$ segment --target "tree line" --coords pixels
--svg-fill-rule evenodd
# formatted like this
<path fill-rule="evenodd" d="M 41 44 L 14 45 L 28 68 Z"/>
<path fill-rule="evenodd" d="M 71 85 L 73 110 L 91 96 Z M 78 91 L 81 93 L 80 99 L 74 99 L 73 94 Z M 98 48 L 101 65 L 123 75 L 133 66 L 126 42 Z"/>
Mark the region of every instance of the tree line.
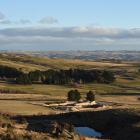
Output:
<path fill-rule="evenodd" d="M 15 69 L 17 68 L 10 67 L 8 66 L 0 65 L 0 78 L 15 78 L 21 76 L 19 75 L 23 75 L 23 72 L 19 70 Z"/>
<path fill-rule="evenodd" d="M 22 72 L 22 71 L 12 67 L 0 65 L 0 78 L 12 79 L 13 81 L 14 82 L 18 84 L 30 84 L 40 82 L 38 83 L 48 84 L 52 84 L 61 85 L 77 83 L 79 84 L 83 84 L 95 82 L 100 83 L 110 83 L 114 81 L 115 80 L 115 76 L 113 72 L 105 70 L 96 70 L 98 69 L 91 70 L 77 69 L 59 70 L 50 69 L 45 71 L 41 71 L 37 70 L 36 71 L 32 71 L 26 74 Z"/>
<path fill-rule="evenodd" d="M 95 82 L 100 83 L 110 83 L 114 81 L 115 80 L 115 76 L 113 72 L 104 70 L 88 70 L 78 69 L 60 70 L 56 70 L 50 69 L 46 71 L 34 71 L 30 72 L 27 74 L 23 74 L 20 76 L 16 78 L 16 83 L 23 84 L 29 84 L 33 83 L 38 82 L 45 84 L 52 84 L 59 85 L 70 84 L 77 83 L 82 84 Z"/>

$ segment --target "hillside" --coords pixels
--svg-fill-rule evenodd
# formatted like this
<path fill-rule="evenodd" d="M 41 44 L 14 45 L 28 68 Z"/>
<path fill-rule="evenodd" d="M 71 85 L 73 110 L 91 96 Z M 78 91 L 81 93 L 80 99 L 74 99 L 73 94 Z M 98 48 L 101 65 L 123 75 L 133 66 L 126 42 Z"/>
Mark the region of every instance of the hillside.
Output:
<path fill-rule="evenodd" d="M 34 52 L 30 51 L 32 52 L 26 52 L 27 54 L 31 54 L 35 56 L 41 56 L 39 57 L 47 56 L 51 58 L 56 58 L 73 59 L 90 60 L 99 60 L 97 61 L 101 60 L 102 61 L 104 60 L 121 61 L 119 60 L 124 61 L 139 61 L 140 59 L 140 51 L 124 51 L 126 50 L 122 51 L 106 51 L 102 50 L 98 51 L 84 51 L 80 50 L 82 51 L 54 51 Z"/>
<path fill-rule="evenodd" d="M 108 60 L 104 61 L 89 61 L 81 60 L 77 59 L 73 60 L 58 58 L 52 58 L 37 56 L 39 57 L 30 54 L 14 53 L 1 53 L 0 56 L 0 64 L 5 65 L 9 65 L 16 68 L 21 69 L 26 72 L 34 70 L 39 70 L 54 69 L 63 69 L 76 68 L 87 69 L 102 68 L 100 69 L 109 68 L 127 68 L 132 68 L 133 66 L 137 66 L 137 62 L 134 62 L 130 63 L 126 61 L 126 62 L 124 61 L 120 62 L 116 62 Z"/>
<path fill-rule="evenodd" d="M 69 68 L 75 69 L 79 69 L 90 72 L 94 69 L 102 71 L 107 70 L 114 73 L 115 77 L 115 81 L 108 83 L 99 83 L 96 81 L 89 83 L 58 84 L 54 83 L 49 84 L 45 83 L 38 82 L 34 82 L 31 84 L 25 84 L 13 83 L 10 78 L 7 81 L 6 77 L 1 77 L 0 82 L 0 110 L 1 114 L 5 114 L 9 117 L 8 122 L 10 121 L 10 128 L 8 128 L 9 124 L 5 123 L 5 128 L 2 128 L 4 123 L 2 118 L 2 124 L 0 127 L 0 131 L 2 137 L 8 137 L 4 133 L 8 134 L 10 138 L 11 137 L 21 137 L 27 136 L 33 140 L 33 137 L 39 138 L 42 140 L 44 140 L 44 137 L 57 139 L 56 137 L 52 136 L 52 132 L 48 131 L 48 127 L 61 121 L 66 123 L 66 125 L 71 124 L 75 126 L 80 126 L 82 125 L 97 129 L 104 134 L 102 139 L 110 137 L 113 139 L 117 138 L 120 139 L 120 133 L 125 138 L 139 138 L 139 134 L 136 133 L 139 131 L 139 124 L 140 94 L 140 75 L 139 68 L 140 70 L 140 65 L 139 61 L 118 61 L 106 60 L 100 61 L 72 59 L 52 58 L 37 56 L 31 54 L 19 53 L 1 53 L 0 58 L 1 72 L 5 65 L 8 70 L 10 66 L 11 70 L 18 69 L 19 72 L 26 73 L 32 72 L 36 70 L 39 70 L 43 72 L 49 69 L 54 71 L 59 70 L 62 72 L 65 72 L 60 69 L 65 69 L 66 72 Z M 92 108 L 82 111 L 67 112 L 66 110 L 62 110 L 56 107 L 48 107 L 47 104 L 55 104 L 62 103 L 67 101 L 67 93 L 72 90 L 77 89 L 81 95 L 82 100 L 85 99 L 87 92 L 91 91 L 95 91 L 95 101 L 105 105 L 105 107 L 100 108 Z M 62 137 L 65 136 L 64 140 L 70 135 L 79 138 L 74 134 L 64 129 L 68 133 L 61 133 Z M 48 120 L 53 122 L 48 125 L 48 123 L 44 124 L 44 122 L 48 122 Z M 95 120 L 89 118 L 89 115 L 93 116 Z M 125 127 L 124 123 L 128 125 L 128 128 Z M 114 119 L 115 121 L 115 127 L 111 127 L 114 125 Z M 63 123 L 57 126 L 64 125 Z M 106 127 L 104 130 L 102 126 Z M 15 136 L 15 134 L 18 130 L 18 132 Z M 129 131 L 129 134 L 126 132 Z"/>

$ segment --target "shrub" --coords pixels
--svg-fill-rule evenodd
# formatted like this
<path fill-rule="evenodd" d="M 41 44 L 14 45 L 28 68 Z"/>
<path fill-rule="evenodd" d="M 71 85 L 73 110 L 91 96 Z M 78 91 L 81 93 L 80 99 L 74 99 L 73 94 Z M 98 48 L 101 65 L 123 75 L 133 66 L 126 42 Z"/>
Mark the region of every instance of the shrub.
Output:
<path fill-rule="evenodd" d="M 95 99 L 95 93 L 94 95 L 93 91 L 89 91 L 86 96 L 86 99 L 89 101 L 94 101 Z"/>
<path fill-rule="evenodd" d="M 78 90 L 72 90 L 68 92 L 68 101 L 79 101 L 81 98 L 81 96 Z"/>

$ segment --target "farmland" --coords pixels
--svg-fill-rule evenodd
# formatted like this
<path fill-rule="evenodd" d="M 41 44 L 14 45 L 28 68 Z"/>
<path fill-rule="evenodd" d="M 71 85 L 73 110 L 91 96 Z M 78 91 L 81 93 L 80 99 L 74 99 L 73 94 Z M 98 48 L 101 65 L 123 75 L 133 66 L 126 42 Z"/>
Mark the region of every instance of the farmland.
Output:
<path fill-rule="evenodd" d="M 133 111 L 138 114 L 140 107 L 140 72 L 139 74 L 140 65 L 138 61 L 125 61 L 113 62 L 108 60 L 104 61 L 99 61 L 71 60 L 59 59 L 44 57 L 36 57 L 28 54 L 2 53 L 0 55 L 0 65 L 7 66 L 11 66 L 9 67 L 15 68 L 25 73 L 29 73 L 29 72 L 37 70 L 44 71 L 50 69 L 58 70 L 59 69 L 64 69 L 66 70 L 71 68 L 74 69 L 78 68 L 79 69 L 91 70 L 96 69 L 104 70 L 109 70 L 115 73 L 116 80 L 111 83 L 98 83 L 98 82 L 75 84 L 68 84 L 60 85 L 40 83 L 33 83 L 28 85 L 12 83 L 7 81 L 3 78 L 0 79 L 0 112 L 3 114 L 8 114 L 11 116 L 17 116 L 17 115 L 22 117 L 36 115 L 34 116 L 53 115 L 58 115 L 61 111 L 53 109 L 43 105 L 49 103 L 62 102 L 67 100 L 67 94 L 70 90 L 77 89 L 81 93 L 82 99 L 85 99 L 86 93 L 89 91 L 94 91 L 95 93 L 96 101 L 107 104 L 112 108 L 107 108 L 105 112 L 110 113 L 110 109 L 113 109 L 113 114 L 117 109 L 117 114 L 121 110 L 130 110 L 133 115 Z M 95 129 L 99 129 L 103 131 L 100 126 L 95 126 L 98 124 L 94 124 Z M 102 112 L 102 110 L 93 110 L 92 111 Z M 139 128 L 139 121 L 136 125 Z M 70 121 L 66 120 L 66 123 Z M 82 117 L 82 114 L 79 115 Z"/>
<path fill-rule="evenodd" d="M 61 99 L 67 99 L 67 92 L 73 89 L 78 89 L 82 95 L 84 97 L 86 93 L 90 90 L 92 90 L 96 92 L 96 99 L 100 101 L 116 102 L 120 102 L 121 99 L 126 97 L 126 100 L 122 100 L 125 102 L 123 103 L 128 102 L 134 99 L 135 102 L 139 104 L 138 97 L 140 93 L 140 75 L 138 71 L 139 69 L 139 62 L 131 61 L 133 62 L 122 61 L 121 63 L 105 62 L 91 61 L 75 60 L 55 59 L 51 59 L 46 57 L 40 58 L 42 57 L 35 57 L 30 55 L 24 54 L 15 54 L 13 53 L 9 54 L 5 53 L 7 54 L 1 54 L 0 57 L 0 62 L 2 65 L 6 65 L 17 68 L 20 70 L 24 71 L 26 73 L 30 71 L 36 70 L 59 69 L 80 68 L 81 70 L 84 66 L 84 69 L 108 69 L 116 72 L 117 71 L 116 77 L 116 81 L 110 84 L 90 83 L 92 84 L 81 84 L 77 86 L 75 85 L 53 85 L 41 84 L 23 85 L 8 83 L 7 82 L 2 80 L 0 83 L 0 89 L 5 90 L 9 90 L 13 93 L 9 94 L 1 94 L 0 97 L 1 100 L 6 100 L 10 98 L 11 99 L 26 100 L 38 100 Z M 18 93 L 14 94 L 15 90 Z"/>

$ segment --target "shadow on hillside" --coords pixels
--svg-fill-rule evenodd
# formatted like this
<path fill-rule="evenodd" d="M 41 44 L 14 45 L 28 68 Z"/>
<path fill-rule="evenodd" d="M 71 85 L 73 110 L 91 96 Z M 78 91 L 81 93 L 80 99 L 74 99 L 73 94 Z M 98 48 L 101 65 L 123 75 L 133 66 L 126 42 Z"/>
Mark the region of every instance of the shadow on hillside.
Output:
<path fill-rule="evenodd" d="M 13 118 L 20 122 L 23 118 L 27 121 L 28 125 L 27 129 L 29 130 L 36 131 L 45 132 L 43 131 L 48 131 L 47 125 L 48 125 L 55 122 L 62 123 L 71 124 L 75 126 L 87 126 L 99 131 L 103 133 L 104 137 L 105 138 L 112 137 L 112 139 L 123 140 L 128 139 L 126 140 L 132 139 L 130 140 L 140 139 L 140 114 L 135 112 L 140 112 L 138 111 L 122 109 L 111 109 L 113 110 L 109 110 L 90 112 L 75 112 L 67 113 L 63 114 L 51 115 L 23 116 L 17 116 Z"/>

